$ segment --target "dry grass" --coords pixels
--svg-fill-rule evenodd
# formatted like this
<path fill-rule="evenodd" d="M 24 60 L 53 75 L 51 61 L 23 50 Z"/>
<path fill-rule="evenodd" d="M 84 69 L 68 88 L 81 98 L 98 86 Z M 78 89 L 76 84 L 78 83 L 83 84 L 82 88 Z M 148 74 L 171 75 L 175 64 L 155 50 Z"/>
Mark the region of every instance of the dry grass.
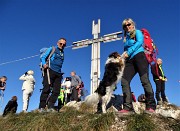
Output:
<path fill-rule="evenodd" d="M 157 126 L 155 125 L 151 119 L 153 119 L 149 116 L 151 115 L 143 114 L 136 114 L 129 116 L 127 123 L 127 130 L 130 131 L 151 131 L 155 130 Z"/>
<path fill-rule="evenodd" d="M 10 131 L 14 131 L 18 130 L 23 131 L 64 131 L 62 130 L 69 131 L 85 131 L 90 130 L 94 131 L 98 130 L 99 131 L 108 130 L 114 120 L 114 115 L 111 113 L 109 113 L 101 115 L 80 112 L 71 108 L 65 108 L 63 112 L 55 113 L 36 113 L 34 112 L 25 114 L 21 113 L 17 115 L 10 115 L 6 117 L 2 118 L 1 116 L 0 121 L 0 131 L 4 131 L 8 129 Z"/>
<path fill-rule="evenodd" d="M 0 117 L 0 131 L 118 131 L 122 127 L 126 127 L 122 129 L 124 130 L 125 129 L 131 131 L 151 131 L 162 130 L 166 129 L 169 131 L 169 130 L 178 131 L 180 130 L 180 121 L 169 118 L 161 117 L 163 116 L 154 115 L 140 114 L 141 115 L 136 114 L 129 116 L 119 116 L 118 113 L 112 113 L 114 112 L 103 114 L 94 114 L 92 113 L 94 109 L 92 109 L 92 108 L 82 104 L 79 111 L 75 110 L 75 108 L 65 107 L 62 108 L 61 112 L 57 113 L 44 113 L 32 112 L 24 114 L 24 113 L 17 114 L 4 117 Z M 112 124 L 113 126 L 118 128 L 112 128 Z"/>

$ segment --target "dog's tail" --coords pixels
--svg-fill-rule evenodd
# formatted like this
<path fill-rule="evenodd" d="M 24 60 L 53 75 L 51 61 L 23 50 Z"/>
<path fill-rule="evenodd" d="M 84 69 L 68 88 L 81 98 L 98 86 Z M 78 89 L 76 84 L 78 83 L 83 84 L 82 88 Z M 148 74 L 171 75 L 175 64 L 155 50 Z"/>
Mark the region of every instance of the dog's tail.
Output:
<path fill-rule="evenodd" d="M 85 103 L 89 105 L 91 105 L 98 104 L 100 97 L 98 94 L 99 93 L 93 93 L 92 95 L 88 95 L 85 99 Z"/>

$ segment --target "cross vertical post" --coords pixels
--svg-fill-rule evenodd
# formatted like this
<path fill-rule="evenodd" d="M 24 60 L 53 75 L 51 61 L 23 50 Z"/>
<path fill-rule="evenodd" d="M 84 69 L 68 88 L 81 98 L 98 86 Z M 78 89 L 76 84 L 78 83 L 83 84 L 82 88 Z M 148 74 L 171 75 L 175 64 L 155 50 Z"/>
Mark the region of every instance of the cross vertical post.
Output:
<path fill-rule="evenodd" d="M 100 80 L 100 41 L 96 41 L 98 42 L 93 42 L 92 45 L 91 63 L 91 89 L 90 91 L 92 95 L 94 92 L 97 88 L 99 84 Z M 98 23 L 96 25 L 94 20 L 92 23 L 92 34 L 94 37 L 94 39 L 98 39 L 100 35 L 100 19 L 98 19 Z"/>

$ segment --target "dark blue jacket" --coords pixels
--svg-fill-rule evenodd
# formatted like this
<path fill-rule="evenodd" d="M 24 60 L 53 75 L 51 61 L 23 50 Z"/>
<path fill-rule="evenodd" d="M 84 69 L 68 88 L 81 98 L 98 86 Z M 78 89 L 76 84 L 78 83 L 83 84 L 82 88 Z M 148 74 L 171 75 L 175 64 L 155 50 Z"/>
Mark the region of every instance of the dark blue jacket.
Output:
<path fill-rule="evenodd" d="M 64 59 L 64 51 L 57 46 L 55 48 L 55 52 L 53 54 L 50 59 L 50 66 L 49 68 L 58 73 L 61 73 L 61 70 Z M 42 65 L 46 64 L 46 61 L 53 48 L 51 46 L 50 49 L 49 47 L 45 53 L 41 58 Z"/>

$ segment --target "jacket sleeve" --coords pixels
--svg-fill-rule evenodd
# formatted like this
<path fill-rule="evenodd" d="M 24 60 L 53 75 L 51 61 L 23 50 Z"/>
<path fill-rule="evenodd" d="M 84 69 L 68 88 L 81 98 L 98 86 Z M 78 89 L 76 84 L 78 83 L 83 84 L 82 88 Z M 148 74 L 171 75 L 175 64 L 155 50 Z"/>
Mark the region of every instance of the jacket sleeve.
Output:
<path fill-rule="evenodd" d="M 4 111 L 5 111 L 9 110 L 12 106 L 13 105 L 13 101 L 10 100 L 5 107 Z"/>
<path fill-rule="evenodd" d="M 21 80 L 26 80 L 26 75 L 24 74 L 18 79 Z"/>
<path fill-rule="evenodd" d="M 19 79 L 20 80 L 25 80 L 23 81 L 29 80 L 35 82 L 35 80 L 32 75 L 27 75 L 23 74 Z"/>
<path fill-rule="evenodd" d="M 136 39 L 135 37 L 136 40 L 134 44 L 134 45 L 129 48 L 128 48 L 127 52 L 128 56 L 130 56 L 141 47 L 142 47 L 144 41 L 144 37 L 141 31 L 140 30 L 136 30 Z"/>
<path fill-rule="evenodd" d="M 46 59 L 51 52 L 52 51 L 52 47 L 50 47 L 50 49 L 49 47 L 45 53 L 41 58 L 42 65 L 45 65 L 46 63 Z"/>
<path fill-rule="evenodd" d="M 158 65 L 155 64 L 153 65 L 152 65 L 151 69 L 151 73 L 152 73 L 154 77 L 159 78 L 159 75 L 158 77 L 156 66 Z"/>
<path fill-rule="evenodd" d="M 81 85 L 81 81 L 82 82 L 79 76 L 76 76 L 76 77 L 78 81 L 78 85 Z"/>

